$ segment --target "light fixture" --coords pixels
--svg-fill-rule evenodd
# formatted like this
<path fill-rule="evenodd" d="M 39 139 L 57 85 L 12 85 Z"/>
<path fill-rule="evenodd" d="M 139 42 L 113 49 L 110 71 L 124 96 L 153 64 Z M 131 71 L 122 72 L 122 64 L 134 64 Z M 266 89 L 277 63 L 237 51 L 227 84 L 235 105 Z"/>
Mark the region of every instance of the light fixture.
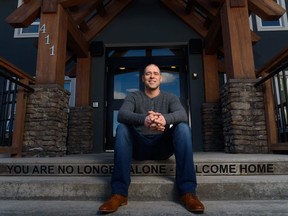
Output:
<path fill-rule="evenodd" d="M 127 68 L 123 67 L 119 67 L 120 70 L 125 70 Z"/>
<path fill-rule="evenodd" d="M 192 72 L 192 77 L 193 79 L 197 79 L 198 75 L 198 74 L 194 72 L 193 74 Z"/>

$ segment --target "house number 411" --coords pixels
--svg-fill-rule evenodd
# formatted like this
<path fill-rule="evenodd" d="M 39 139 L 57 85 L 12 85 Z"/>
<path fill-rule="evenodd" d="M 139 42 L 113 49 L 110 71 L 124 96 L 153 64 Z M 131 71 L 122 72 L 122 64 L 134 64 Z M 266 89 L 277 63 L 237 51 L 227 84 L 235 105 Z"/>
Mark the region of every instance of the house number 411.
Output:
<path fill-rule="evenodd" d="M 46 34 L 46 24 L 43 24 L 39 29 L 39 33 Z M 50 55 L 53 56 L 55 55 L 55 45 L 51 44 L 52 46 L 50 48 Z M 45 43 L 46 45 L 50 45 L 50 36 L 48 33 L 45 37 Z"/>

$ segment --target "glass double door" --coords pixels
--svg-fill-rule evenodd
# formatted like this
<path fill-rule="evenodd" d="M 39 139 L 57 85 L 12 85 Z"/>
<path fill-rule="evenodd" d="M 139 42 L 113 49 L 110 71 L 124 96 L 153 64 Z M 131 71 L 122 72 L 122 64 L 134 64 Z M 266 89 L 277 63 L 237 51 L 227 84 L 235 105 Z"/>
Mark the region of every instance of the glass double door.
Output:
<path fill-rule="evenodd" d="M 187 65 L 185 59 L 177 57 L 157 57 L 153 58 L 137 57 L 108 59 L 107 84 L 107 92 L 106 96 L 107 100 L 106 114 L 106 135 L 105 150 L 109 151 L 114 149 L 114 141 L 118 124 L 117 119 L 118 112 L 126 96 L 131 92 L 140 90 L 144 90 L 144 86 L 142 82 L 141 75 L 146 65 L 152 62 L 157 65 L 158 65 L 162 73 L 163 79 L 160 88 L 163 91 L 171 92 L 177 95 L 186 109 L 188 113 L 190 112 L 189 108 L 188 91 L 188 84 Z"/>

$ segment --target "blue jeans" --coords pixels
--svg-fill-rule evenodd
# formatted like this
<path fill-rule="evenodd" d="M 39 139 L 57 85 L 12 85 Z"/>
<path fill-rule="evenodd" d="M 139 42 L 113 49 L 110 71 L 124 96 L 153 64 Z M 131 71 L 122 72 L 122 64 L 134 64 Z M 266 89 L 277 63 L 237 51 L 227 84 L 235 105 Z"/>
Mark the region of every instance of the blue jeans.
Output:
<path fill-rule="evenodd" d="M 131 126 L 124 124 L 119 124 L 117 128 L 114 157 L 114 169 L 111 180 L 112 194 L 120 194 L 124 196 L 128 196 L 128 190 L 131 180 L 130 174 L 132 158 L 136 160 L 165 160 L 175 154 L 176 164 L 176 185 L 179 191 L 180 195 L 190 192 L 195 194 L 196 187 L 197 185 L 193 159 L 192 141 L 191 128 L 185 123 L 180 123 L 173 126 L 169 129 L 166 129 L 164 133 L 159 135 L 144 136 L 138 133 L 133 126 Z"/>

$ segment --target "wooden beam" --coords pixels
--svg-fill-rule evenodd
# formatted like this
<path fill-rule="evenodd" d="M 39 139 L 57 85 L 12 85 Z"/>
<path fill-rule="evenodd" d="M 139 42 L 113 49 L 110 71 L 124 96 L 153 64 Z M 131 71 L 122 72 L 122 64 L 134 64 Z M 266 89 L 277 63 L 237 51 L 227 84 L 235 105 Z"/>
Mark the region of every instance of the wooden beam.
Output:
<path fill-rule="evenodd" d="M 75 62 L 77 58 L 77 57 L 71 50 L 67 49 L 66 56 L 66 65 L 67 65 L 74 61 Z"/>
<path fill-rule="evenodd" d="M 66 66 L 69 65 L 69 67 L 66 67 L 65 72 L 65 76 L 74 77 L 76 77 L 76 61 L 77 57 L 73 52 L 72 53 L 70 49 L 67 49 L 66 56 Z"/>
<path fill-rule="evenodd" d="M 230 7 L 245 7 L 246 5 L 246 0 L 230 0 Z"/>
<path fill-rule="evenodd" d="M 65 76 L 67 76 L 71 78 L 75 77 L 74 78 L 76 77 L 76 66 L 78 65 L 76 65 L 71 68 L 69 69 L 71 70 L 65 71 Z"/>
<path fill-rule="evenodd" d="M 225 0 L 210 0 L 211 4 L 212 4 L 216 6 L 221 5 L 223 4 Z"/>
<path fill-rule="evenodd" d="M 210 26 L 209 31 L 207 35 L 204 40 L 205 50 L 206 54 L 215 54 L 222 45 L 223 45 L 222 40 L 221 25 L 220 16 L 214 18 L 212 23 Z M 252 43 L 253 45 L 259 41 L 261 37 L 251 30 L 251 35 Z"/>
<path fill-rule="evenodd" d="M 20 69 L 6 60 L 1 57 L 0 58 L 0 68 L 2 68 L 9 71 L 9 73 L 11 73 L 16 76 L 16 77 L 20 79 L 24 79 L 29 81 L 29 84 L 35 84 L 35 79 L 31 76 Z"/>
<path fill-rule="evenodd" d="M 65 61 L 66 57 L 67 39 L 67 35 L 68 17 L 66 12 L 60 4 L 58 4 L 57 12 L 56 14 L 50 13 L 41 15 L 39 36 L 38 47 L 38 51 L 36 71 L 36 84 L 57 84 L 64 87 Z"/>
<path fill-rule="evenodd" d="M 77 24 L 80 24 L 84 22 L 86 17 L 90 15 L 94 11 L 96 11 L 97 3 L 98 2 L 89 2 L 87 3 L 77 7 L 77 10 L 70 11 L 70 13 L 73 18 Z"/>
<path fill-rule="evenodd" d="M 21 155 L 21 150 L 17 148 L 7 147 L 0 147 L 0 153 L 3 154 L 10 154 L 13 158 L 14 156 L 16 157 L 20 157 Z"/>
<path fill-rule="evenodd" d="M 285 13 L 285 9 L 283 8 L 274 1 L 272 0 L 248 0 L 248 6 L 249 10 L 253 11 L 253 12 L 264 20 L 277 20 Z"/>
<path fill-rule="evenodd" d="M 99 15 L 103 17 L 107 15 L 107 13 L 104 5 L 102 1 L 98 1 L 96 6 L 97 10 L 97 13 L 99 13 Z"/>
<path fill-rule="evenodd" d="M 195 0 L 188 0 L 187 3 L 185 10 L 186 13 L 189 14 L 192 12 L 193 8 L 193 7 Z"/>
<path fill-rule="evenodd" d="M 224 64 L 223 60 L 218 59 L 218 71 L 222 73 L 226 73 L 225 62 Z"/>
<path fill-rule="evenodd" d="M 85 106 L 90 106 L 91 104 L 91 67 L 92 59 L 90 55 L 86 58 L 77 58 L 76 80 L 76 104 L 75 102 L 76 107 Z"/>
<path fill-rule="evenodd" d="M 78 25 L 80 30 L 84 33 L 88 31 L 89 29 L 89 28 L 86 22 L 84 21 Z"/>
<path fill-rule="evenodd" d="M 57 8 L 58 0 L 42 0 L 42 13 L 55 13 L 57 12 Z"/>
<path fill-rule="evenodd" d="M 11 156 L 17 156 L 17 157 L 21 155 L 23 143 L 24 128 L 26 112 L 27 94 L 27 93 L 24 88 L 20 87 L 19 88 L 17 92 L 17 95 L 16 102 L 17 100 L 16 107 L 17 112 L 16 112 L 14 125 L 12 141 L 12 145 L 11 147 L 15 149 L 19 149 L 19 153 L 16 153 L 16 155 L 11 154 L 13 155 Z M 22 79 L 21 82 L 27 85 L 29 84 L 29 81 L 26 79 Z"/>
<path fill-rule="evenodd" d="M 204 75 L 205 95 L 205 102 L 208 103 L 215 103 L 219 102 L 220 98 L 220 87 L 219 83 L 218 66 L 218 61 L 217 56 L 216 54 L 212 55 L 203 54 L 203 59 Z"/>
<path fill-rule="evenodd" d="M 286 142 L 284 143 L 274 143 L 276 144 L 271 143 L 270 147 L 270 151 L 274 152 L 274 151 L 279 153 L 280 150 L 282 154 L 285 152 L 287 153 L 288 151 L 288 143 Z"/>
<path fill-rule="evenodd" d="M 42 4 L 42 0 L 34 0 L 32 1 L 28 1 L 28 2 L 23 4 L 9 15 L 6 19 L 7 24 L 8 23 L 15 28 L 22 28 L 27 27 L 32 23 L 39 17 L 40 13 L 41 6 Z"/>
<path fill-rule="evenodd" d="M 59 3 L 65 8 L 76 6 L 82 4 L 89 2 L 93 2 L 97 1 L 97 2 L 100 0 L 58 0 Z"/>
<path fill-rule="evenodd" d="M 207 35 L 204 40 L 205 52 L 207 54 L 216 54 L 219 46 L 222 45 L 221 22 L 219 13 L 218 16 L 215 17 L 211 25 L 210 26 L 209 31 Z"/>
<path fill-rule="evenodd" d="M 88 43 L 85 38 L 83 34 L 79 29 L 73 19 L 73 18 L 68 15 L 68 46 L 73 50 L 71 51 L 75 52 L 78 57 L 88 57 L 89 53 L 89 47 Z"/>
<path fill-rule="evenodd" d="M 162 3 L 176 15 L 180 18 L 190 27 L 195 31 L 202 37 L 206 37 L 208 30 L 205 26 L 205 18 L 202 17 L 194 11 L 193 10 L 190 14 L 186 14 L 185 11 L 185 3 L 181 0 L 161 0 Z"/>
<path fill-rule="evenodd" d="M 284 64 L 288 62 L 288 47 L 286 47 L 280 52 L 276 55 L 269 61 L 256 73 L 257 75 L 257 77 L 262 76 L 266 74 L 268 74 L 272 72 L 275 68 L 279 67 Z"/>
<path fill-rule="evenodd" d="M 272 85 L 272 79 L 269 79 L 269 80 L 265 82 L 265 92 L 264 96 L 265 112 L 266 123 L 268 143 L 271 150 L 271 147 L 278 143 L 277 127 L 275 117 L 275 103 L 273 90 Z M 285 149 L 288 150 L 288 147 Z"/>
<path fill-rule="evenodd" d="M 209 28 L 212 22 L 214 22 L 214 20 L 217 15 L 221 5 L 217 4 L 218 5 L 211 4 L 211 1 L 209 0 L 191 0 L 187 2 L 186 6 L 186 10 L 185 10 L 187 14 L 191 14 L 193 10 L 194 14 L 198 13 L 204 16 L 205 21 L 204 22 L 204 26 L 205 28 Z"/>
<path fill-rule="evenodd" d="M 99 15 L 98 15 L 92 19 L 87 23 L 89 28 L 89 29 L 86 33 L 85 31 L 85 36 L 86 40 L 90 41 L 94 39 L 97 34 L 106 26 L 119 14 L 134 0 L 113 0 L 106 6 L 107 16 L 103 17 L 102 17 Z"/>
<path fill-rule="evenodd" d="M 215 5 L 211 4 L 211 1 L 209 0 L 194 0 L 195 6 L 199 7 L 200 8 L 204 11 L 208 18 L 212 19 L 212 21 L 214 17 L 217 16 L 218 12 L 221 7 L 221 5 Z"/>
<path fill-rule="evenodd" d="M 222 30 L 224 53 L 226 69 L 226 72 L 229 79 L 256 79 L 255 72 L 254 59 L 252 47 L 251 33 L 247 6 L 245 7 L 230 7 L 230 1 L 226 1 L 223 5 L 221 11 L 221 18 Z"/>
<path fill-rule="evenodd" d="M 251 37 L 252 43 L 253 45 L 258 42 L 261 38 L 261 37 L 251 30 Z"/>

